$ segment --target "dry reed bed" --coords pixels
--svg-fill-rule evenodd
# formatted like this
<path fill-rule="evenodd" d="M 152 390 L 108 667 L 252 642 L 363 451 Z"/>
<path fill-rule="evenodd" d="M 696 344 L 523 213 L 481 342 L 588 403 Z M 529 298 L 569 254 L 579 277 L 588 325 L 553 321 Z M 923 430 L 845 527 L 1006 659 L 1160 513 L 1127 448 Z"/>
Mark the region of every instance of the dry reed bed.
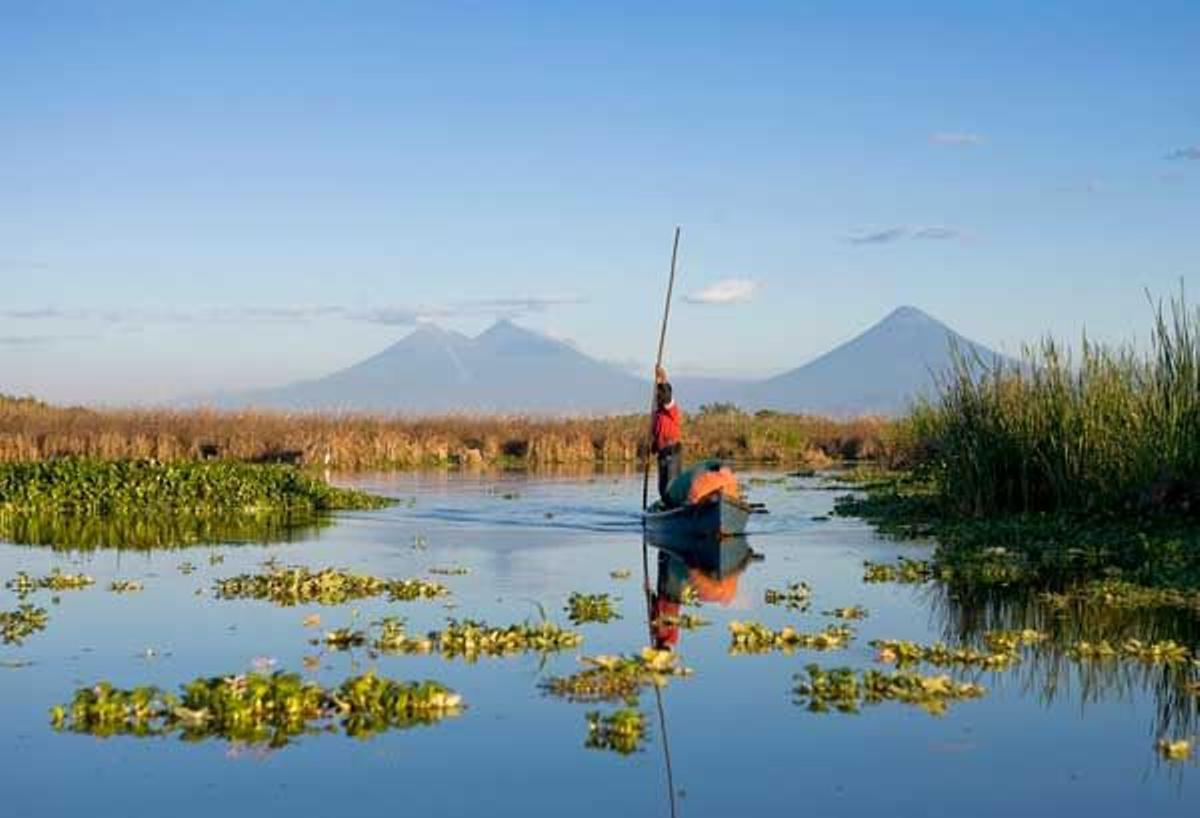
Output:
<path fill-rule="evenodd" d="M 250 461 L 285 461 L 349 470 L 410 468 L 431 465 L 490 465 L 618 464 L 636 462 L 644 453 L 647 422 L 643 416 L 558 419 L 469 415 L 415 418 L 382 415 L 155 409 L 100 410 L 51 406 L 38 401 L 0 397 L 0 462 L 33 461 L 66 456 L 82 456 L 106 459 L 155 459 L 166 462 L 211 457 Z M 831 459 L 892 458 L 898 449 L 889 421 L 871 417 L 844 421 L 799 415 L 725 411 L 699 413 L 687 419 L 684 438 L 690 456 L 717 456 L 739 460 L 813 466 L 826 465 Z"/>

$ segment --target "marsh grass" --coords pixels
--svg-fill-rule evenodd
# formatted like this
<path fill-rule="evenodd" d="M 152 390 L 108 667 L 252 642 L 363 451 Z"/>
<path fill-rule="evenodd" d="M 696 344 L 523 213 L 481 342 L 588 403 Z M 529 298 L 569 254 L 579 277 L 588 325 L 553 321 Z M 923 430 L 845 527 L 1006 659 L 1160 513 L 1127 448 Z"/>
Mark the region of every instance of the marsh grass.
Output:
<path fill-rule="evenodd" d="M 250 462 L 286 461 L 341 470 L 402 469 L 427 466 L 522 466 L 632 464 L 646 454 L 646 419 L 641 415 L 558 419 L 533 417 L 472 415 L 417 417 L 358 414 L 153 409 L 96 410 L 79 407 L 56 407 L 35 400 L 0 397 L 0 462 L 37 461 L 70 456 L 110 460 L 151 459 L 170 463 L 209 457 Z M 845 420 L 768 412 L 755 414 L 729 411 L 692 413 L 685 422 L 685 442 L 690 454 L 756 462 L 823 465 L 834 459 L 887 457 L 898 448 L 886 419 L 873 417 Z"/>
<path fill-rule="evenodd" d="M 1110 347 L 1083 339 L 1076 357 L 1052 338 L 1026 349 L 1020 363 L 988 363 L 957 355 L 955 366 L 943 377 L 938 400 L 917 409 L 907 422 L 911 439 L 936 481 L 939 500 L 957 513 L 981 517 L 1012 513 L 1059 512 L 1195 512 L 1200 510 L 1200 311 L 1188 306 L 1182 295 L 1168 305 L 1157 304 L 1148 351 L 1140 352 L 1132 346 Z"/>

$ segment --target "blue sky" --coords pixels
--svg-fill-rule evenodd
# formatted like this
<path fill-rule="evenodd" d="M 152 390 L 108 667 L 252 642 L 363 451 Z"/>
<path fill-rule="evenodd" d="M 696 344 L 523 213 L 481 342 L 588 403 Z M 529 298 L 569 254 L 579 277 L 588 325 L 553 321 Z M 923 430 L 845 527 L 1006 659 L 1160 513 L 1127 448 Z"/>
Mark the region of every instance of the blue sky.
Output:
<path fill-rule="evenodd" d="M 1009 351 L 1044 333 L 1121 341 L 1147 331 L 1146 289 L 1162 295 L 1200 283 L 1196 239 L 1200 207 L 1200 4 L 1188 3 L 669 3 L 316 3 L 0 3 L 0 391 L 95 402 L 155 401 L 208 389 L 272 384 L 331 371 L 380 349 L 424 318 L 473 334 L 502 314 L 610 360 L 645 363 L 653 353 L 673 225 L 684 226 L 679 293 L 668 343 L 668 362 L 694 372 L 761 374 L 791 368 L 858 332 L 900 304 L 916 304 L 973 338 Z M 715 284 L 718 303 L 696 303 Z"/>

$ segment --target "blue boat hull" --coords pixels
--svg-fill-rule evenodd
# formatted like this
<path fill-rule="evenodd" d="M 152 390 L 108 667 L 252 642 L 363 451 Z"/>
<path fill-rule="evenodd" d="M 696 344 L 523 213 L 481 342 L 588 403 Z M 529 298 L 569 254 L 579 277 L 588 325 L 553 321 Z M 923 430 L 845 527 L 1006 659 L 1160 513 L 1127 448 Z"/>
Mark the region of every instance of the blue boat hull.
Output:
<path fill-rule="evenodd" d="M 717 498 L 698 504 L 660 511 L 646 511 L 643 516 L 644 528 L 648 536 L 655 540 L 681 541 L 703 539 L 718 540 L 743 534 L 752 511 L 751 507 L 741 501 L 727 498 L 720 494 Z"/>

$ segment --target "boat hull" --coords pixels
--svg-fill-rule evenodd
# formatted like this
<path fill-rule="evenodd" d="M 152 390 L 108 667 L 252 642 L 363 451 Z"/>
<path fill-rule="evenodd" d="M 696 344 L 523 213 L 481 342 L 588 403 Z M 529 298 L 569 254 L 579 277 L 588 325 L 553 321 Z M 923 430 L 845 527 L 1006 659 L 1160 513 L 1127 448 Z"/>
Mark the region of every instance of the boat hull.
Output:
<path fill-rule="evenodd" d="M 743 502 L 720 495 L 716 498 L 699 504 L 660 511 L 648 511 L 643 514 L 644 530 L 652 539 L 675 541 L 702 540 L 717 540 L 744 534 L 752 509 Z"/>

